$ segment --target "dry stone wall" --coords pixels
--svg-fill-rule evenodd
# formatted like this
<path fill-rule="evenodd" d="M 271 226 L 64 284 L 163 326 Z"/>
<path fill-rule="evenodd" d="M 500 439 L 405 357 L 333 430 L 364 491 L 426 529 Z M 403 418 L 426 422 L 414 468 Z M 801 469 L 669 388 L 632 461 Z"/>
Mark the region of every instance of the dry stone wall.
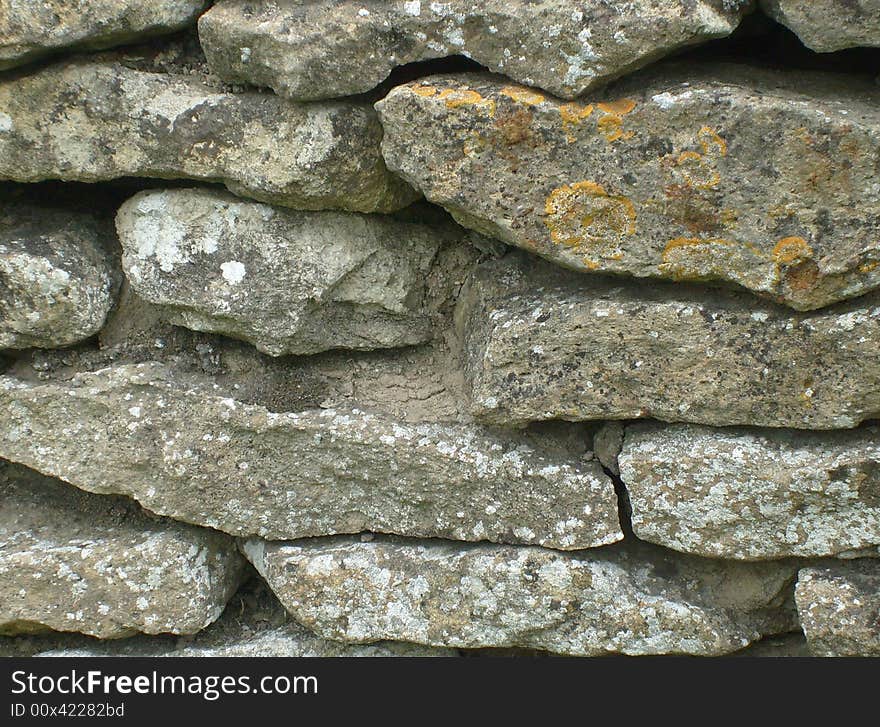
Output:
<path fill-rule="evenodd" d="M 569 2 L 144 1 L 67 3 L 0 0 L 0 654 L 173 656 L 452 656 L 464 653 L 647 654 L 880 655 L 880 85 L 880 6 L 870 0 Z"/>

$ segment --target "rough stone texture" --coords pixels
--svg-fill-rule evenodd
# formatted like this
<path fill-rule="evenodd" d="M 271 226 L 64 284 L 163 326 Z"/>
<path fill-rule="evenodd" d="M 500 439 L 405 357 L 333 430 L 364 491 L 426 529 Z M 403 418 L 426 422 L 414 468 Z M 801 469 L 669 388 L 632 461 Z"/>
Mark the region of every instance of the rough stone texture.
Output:
<path fill-rule="evenodd" d="M 681 48 L 732 33 L 751 4 L 748 0 L 653 0 L 649 2 L 610 3 L 599 0 L 587 2 L 571 0 L 490 0 L 480 3 L 452 0 L 447 2 L 367 0 L 291 0 L 262 4 L 239 0 L 221 0 L 199 20 L 199 36 L 212 70 L 227 80 L 269 86 L 282 95 L 300 99 L 336 97 L 368 91 L 384 80 L 393 68 L 406 63 L 453 55 L 465 55 L 499 73 L 569 98 Z"/>
<path fill-rule="evenodd" d="M 747 559 L 848 555 L 861 551 L 880 555 L 880 428 L 871 426 L 845 432 L 812 433 L 800 431 L 717 428 L 686 425 L 635 424 L 627 426 L 619 464 L 632 506 L 632 522 L 636 537 L 677 550 L 712 557 Z"/>
<path fill-rule="evenodd" d="M 266 93 L 230 93 L 191 75 L 141 72 L 112 61 L 92 62 L 87 59 L 49 67 L 30 75 L 13 75 L 0 81 L 0 178 L 26 182 L 55 179 L 91 182 L 129 176 L 192 179 L 223 182 L 232 192 L 270 203 L 306 209 L 337 208 L 363 212 L 396 210 L 412 201 L 417 194 L 386 169 L 378 148 L 382 132 L 374 112 L 367 105 L 345 102 L 298 105 Z"/>
<path fill-rule="evenodd" d="M 0 71 L 67 48 L 105 48 L 130 42 L 146 37 L 172 32 L 194 23 L 207 4 L 207 0 L 92 0 L 73 2 L 69 0 L 0 0 Z"/>
<path fill-rule="evenodd" d="M 413 425 L 353 409 L 278 414 L 225 397 L 217 388 L 155 363 L 107 369 L 60 384 L 31 384 L 0 376 L 0 411 L 6 424 L 0 432 L 0 454 L 93 492 L 129 494 L 153 512 L 232 533 L 284 539 L 370 530 L 418 536 L 540 544 L 567 549 L 584 548 L 621 540 L 614 488 L 597 463 L 535 447 L 525 436 L 498 436 L 478 427 L 450 423 Z"/>
<path fill-rule="evenodd" d="M 390 657 L 457 656 L 455 651 L 411 644 L 390 642 L 366 645 L 353 645 L 322 639 L 292 620 L 272 593 L 260 582 L 245 585 L 235 596 L 221 618 L 206 629 L 193 637 L 139 636 L 104 643 L 80 636 L 80 643 L 53 643 L 53 637 L 31 637 L 32 644 L 24 644 L 31 654 L 43 657 L 98 657 L 102 656 L 157 657 Z"/>
<path fill-rule="evenodd" d="M 17 201 L 0 205 L 0 348 L 59 347 L 70 345 L 90 337 L 100 329 L 114 301 L 118 280 L 109 251 L 113 228 L 100 218 L 87 213 L 37 206 Z"/>
<path fill-rule="evenodd" d="M 688 286 L 657 283 L 635 286 L 595 276 L 578 276 L 519 254 L 481 266 L 459 301 L 458 320 L 464 334 L 464 354 L 474 413 L 485 422 L 507 425 L 545 419 L 568 420 L 650 418 L 716 425 L 749 425 L 819 429 L 847 428 L 880 414 L 880 304 L 877 294 L 825 311 L 798 314 L 771 304 L 762 304 L 746 294 L 716 292 L 709 296 Z"/>
<path fill-rule="evenodd" d="M 104 638 L 113 638 L 135 633 L 195 633 L 217 619 L 239 583 L 243 563 L 232 539 L 222 534 L 148 516 L 123 498 L 105 498 L 87 494 L 19 466 L 0 462 L 0 632 L 7 634 L 24 633 L 49 628 L 60 631 L 75 631 Z"/>
<path fill-rule="evenodd" d="M 804 569 L 800 571 L 796 588 L 796 599 L 799 615 L 811 653 L 817 656 L 880 656 L 880 561 L 872 559 L 860 560 Z"/>
<path fill-rule="evenodd" d="M 294 543 L 247 542 L 244 551 L 294 618 L 324 637 L 359 643 L 388 639 L 402 639 L 431 645 L 463 647 L 527 647 L 571 655 L 680 653 L 714 655 L 736 651 L 762 635 L 790 631 L 794 623 L 791 596 L 795 567 L 789 563 L 736 564 L 679 556 L 640 543 L 569 555 L 541 548 L 384 540 L 366 543 L 340 539 Z"/>
<path fill-rule="evenodd" d="M 395 88 L 377 105 L 385 132 L 382 146 L 387 164 L 465 225 L 576 270 L 737 285 L 800 310 L 809 310 L 864 293 L 880 285 L 880 189 L 875 180 L 880 157 L 880 112 L 874 86 L 830 76 L 723 65 L 699 67 L 669 65 L 618 84 L 612 90 L 576 103 L 565 103 L 492 76 L 431 77 Z"/>
<path fill-rule="evenodd" d="M 120 208 L 116 227 L 123 246 L 123 268 L 132 287 L 141 298 L 162 307 L 168 321 L 193 329 L 218 333 L 246 340 L 269 355 L 310 354 L 334 348 L 369 349 L 414 345 L 432 338 L 432 325 L 426 305 L 427 277 L 441 243 L 455 240 L 456 228 L 439 229 L 382 218 L 332 212 L 294 212 L 239 200 L 217 192 L 193 189 L 141 193 Z"/>
<path fill-rule="evenodd" d="M 792 30 L 808 48 L 818 52 L 830 52 L 858 46 L 880 47 L 880 0 L 761 0 L 762 9 L 772 17 Z"/>

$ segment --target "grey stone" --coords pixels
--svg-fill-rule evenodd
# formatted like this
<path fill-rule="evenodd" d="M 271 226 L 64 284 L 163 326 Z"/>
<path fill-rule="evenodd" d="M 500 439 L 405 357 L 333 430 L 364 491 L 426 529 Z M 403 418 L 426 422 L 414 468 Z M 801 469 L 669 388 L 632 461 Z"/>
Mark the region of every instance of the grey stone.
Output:
<path fill-rule="evenodd" d="M 431 77 L 395 88 L 377 105 L 385 132 L 382 147 L 387 164 L 465 225 L 575 270 L 739 286 L 802 311 L 869 292 L 880 285 L 880 190 L 875 179 L 880 157 L 880 110 L 875 87 L 855 79 L 727 65 L 687 66 L 670 64 L 617 84 L 610 90 L 569 104 L 491 76 Z"/>
<path fill-rule="evenodd" d="M 270 203 L 306 209 L 338 208 L 366 212 L 395 210 L 416 198 L 414 191 L 387 170 L 378 151 L 382 132 L 374 112 L 368 106 L 347 101 L 300 105 L 266 94 L 253 92 L 234 94 L 192 75 L 143 72 L 109 60 L 94 62 L 86 59 L 48 67 L 29 75 L 12 75 L 0 81 L 0 178 L 24 182 L 55 179 L 91 182 L 130 176 L 192 179 L 224 183 L 232 192 Z"/>
<path fill-rule="evenodd" d="M 101 642 L 81 636 L 78 643 L 60 640 L 56 637 L 30 637 L 31 643 L 25 645 L 32 655 L 43 657 L 325 657 L 417 657 L 457 656 L 454 650 L 433 648 L 413 644 L 389 642 L 365 645 L 353 645 L 327 640 L 317 636 L 292 620 L 271 592 L 263 586 L 245 586 L 233 599 L 220 619 L 194 636 L 135 636 L 127 639 Z"/>
<path fill-rule="evenodd" d="M 112 306 L 119 279 L 111 258 L 112 225 L 93 215 L 72 210 L 48 208 L 17 201 L 0 205 L 0 348 L 61 347 L 76 343 L 92 336 L 100 329 Z"/>
<path fill-rule="evenodd" d="M 386 217 L 330 212 L 297 212 L 239 200 L 223 193 L 195 189 L 140 193 L 122 206 L 117 217 L 117 229 L 123 248 L 123 267 L 130 283 L 139 297 L 162 308 L 166 320 L 191 329 L 218 333 L 246 340 L 268 355 L 309 354 L 335 348 L 370 349 L 415 345 L 431 339 L 433 332 L 426 303 L 427 279 L 440 245 L 461 236 L 461 227 L 438 228 L 395 221 Z"/>
<path fill-rule="evenodd" d="M 880 429 L 873 425 L 850 431 L 815 433 L 800 431 L 729 428 L 719 429 L 689 425 L 628 424 L 619 461 L 622 477 L 631 498 L 633 527 L 637 537 L 684 552 L 719 558 L 758 559 L 787 557 L 838 556 L 873 553 L 880 556 Z"/>
<path fill-rule="evenodd" d="M 282 539 L 366 531 L 394 532 L 406 535 L 541 544 L 565 549 L 586 548 L 621 540 L 614 488 L 597 463 L 545 448 L 523 435 L 499 435 L 473 425 L 451 423 L 413 424 L 356 409 L 278 413 L 228 397 L 218 386 L 154 363 L 115 367 L 74 377 L 70 382 L 35 384 L 0 376 L 0 410 L 5 424 L 0 434 L 0 454 L 93 492 L 129 494 L 153 512 L 238 535 Z"/>
<path fill-rule="evenodd" d="M 746 294 L 716 292 L 709 296 L 688 286 L 658 283 L 633 285 L 597 276 L 579 276 L 520 254 L 480 266 L 459 302 L 458 324 L 463 332 L 467 374 L 474 414 L 487 423 L 508 425 L 543 419 L 571 420 L 649 418 L 717 425 L 747 425 L 817 429 L 849 428 L 880 414 L 880 305 L 877 294 L 823 311 L 800 313 L 760 302 Z"/>
<path fill-rule="evenodd" d="M 271 87 L 282 95 L 300 99 L 316 99 L 362 93 L 382 82 L 397 65 L 454 55 L 465 55 L 495 71 L 568 98 L 682 48 L 732 33 L 752 4 L 747 0 L 656 0 L 630 3 L 586 2 L 571 0 L 490 0 L 480 3 L 451 0 L 446 2 L 367 0 L 295 0 L 258 4 L 242 0 L 220 0 L 199 21 L 199 37 L 213 71 L 227 80 Z"/>
<path fill-rule="evenodd" d="M 858 46 L 880 47 L 880 0 L 761 0 L 761 8 L 769 15 L 792 30 L 808 48 L 818 52 L 830 52 Z"/>
<path fill-rule="evenodd" d="M 568 655 L 631 654 L 725 654 L 742 648 L 763 635 L 793 630 L 795 623 L 791 596 L 796 567 L 787 563 L 740 564 L 678 556 L 644 544 L 623 544 L 596 551 L 565 553 L 529 546 L 472 545 L 379 539 L 366 543 L 341 538 L 287 543 L 247 542 L 243 550 L 291 614 L 300 622 L 324 637 L 360 643 L 397 638 L 436 646 L 537 648 Z"/>
<path fill-rule="evenodd" d="M 5 635 L 48 629 L 74 631 L 104 638 L 114 638 L 136 633 L 195 633 L 217 619 L 238 585 L 244 564 L 232 539 L 219 533 L 149 516 L 124 498 L 105 498 L 83 492 L 16 465 L 0 462 L 0 630 Z"/>
<path fill-rule="evenodd" d="M 106 48 L 131 42 L 147 37 L 173 32 L 194 23 L 207 4 L 207 0 L 89 0 L 85 2 L 71 2 L 67 0 L 0 0 L 0 71 L 58 51 L 71 48 Z"/>
<path fill-rule="evenodd" d="M 811 654 L 818 656 L 880 656 L 880 560 L 865 559 L 809 568 L 800 571 L 796 588 L 796 599 L 799 616 Z"/>

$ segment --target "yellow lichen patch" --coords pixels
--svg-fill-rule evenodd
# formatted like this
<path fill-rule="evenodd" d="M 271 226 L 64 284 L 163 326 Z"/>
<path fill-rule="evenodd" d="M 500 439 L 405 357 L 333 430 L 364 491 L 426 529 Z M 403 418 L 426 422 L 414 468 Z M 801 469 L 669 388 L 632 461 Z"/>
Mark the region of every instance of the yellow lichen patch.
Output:
<path fill-rule="evenodd" d="M 634 205 L 627 197 L 611 194 L 601 185 L 591 181 L 586 180 L 555 188 L 545 201 L 545 222 L 553 242 L 573 249 L 584 256 L 584 265 L 592 270 L 598 267 L 596 257 L 612 257 L 617 260 L 624 252 L 619 248 L 625 237 L 636 234 L 636 211 Z"/>
<path fill-rule="evenodd" d="M 721 178 L 719 173 L 712 162 L 701 154 L 694 151 L 685 151 L 680 154 L 675 165 L 677 174 L 685 185 L 704 190 L 712 189 L 720 184 Z"/>
<path fill-rule="evenodd" d="M 726 156 L 728 152 L 728 147 L 726 141 L 719 136 L 714 130 L 707 126 L 703 126 L 697 134 L 697 140 L 703 150 L 703 154 L 707 156 Z"/>
<path fill-rule="evenodd" d="M 623 98 L 615 101 L 598 103 L 597 105 L 600 110 L 606 114 L 619 116 L 623 116 L 632 112 L 637 105 L 635 101 L 627 98 Z"/>
<path fill-rule="evenodd" d="M 721 211 L 720 217 L 723 225 L 730 228 L 737 225 L 739 218 L 739 213 L 736 209 L 726 208 Z"/>
<path fill-rule="evenodd" d="M 692 248 L 700 246 L 714 245 L 731 246 L 736 244 L 729 240 L 721 238 L 689 238 L 679 237 L 671 240 L 667 243 L 662 254 L 662 259 L 666 262 L 673 252 L 682 248 Z"/>
<path fill-rule="evenodd" d="M 631 139 L 634 135 L 634 131 L 623 131 L 623 120 L 620 116 L 605 115 L 597 123 L 598 130 L 605 136 L 606 140 L 610 143 L 620 140 L 626 140 Z"/>
<path fill-rule="evenodd" d="M 419 84 L 408 87 L 411 92 L 422 97 L 430 98 L 436 95 L 439 91 L 436 87 L 428 85 Z"/>
<path fill-rule="evenodd" d="M 623 130 L 624 116 L 632 112 L 636 106 L 636 102 L 630 99 L 623 98 L 615 101 L 598 103 L 597 107 L 604 115 L 597 121 L 597 127 L 610 144 L 620 140 L 632 139 L 636 132 Z"/>
<path fill-rule="evenodd" d="M 876 261 L 870 261 L 872 262 L 865 263 L 859 266 L 858 270 L 862 273 L 870 273 L 876 269 L 880 266 L 880 262 Z"/>
<path fill-rule="evenodd" d="M 563 129 L 566 134 L 567 141 L 571 143 L 575 141 L 574 130 L 582 124 L 584 120 L 590 117 L 594 110 L 593 105 L 583 105 L 572 102 L 559 105 L 557 109 L 560 115 Z"/>
<path fill-rule="evenodd" d="M 737 247 L 736 242 L 722 238 L 694 238 L 680 237 L 669 240 L 662 253 L 662 262 L 659 266 L 660 271 L 679 280 L 698 280 L 723 274 L 727 269 L 726 262 Z"/>
<path fill-rule="evenodd" d="M 500 93 L 519 103 L 531 106 L 537 106 L 546 100 L 545 96 L 531 89 L 524 87 L 510 85 L 501 89 Z"/>
<path fill-rule="evenodd" d="M 790 264 L 796 262 L 812 259 L 813 255 L 813 250 L 803 238 L 799 237 L 787 237 L 780 240 L 773 249 L 772 256 L 774 261 L 778 264 Z"/>
<path fill-rule="evenodd" d="M 473 107 L 491 117 L 495 116 L 496 105 L 494 100 L 485 98 L 478 92 L 471 89 L 463 88 L 454 88 L 450 89 L 444 89 L 440 91 L 438 98 L 444 100 L 445 104 L 448 108 L 455 109 L 463 107 Z"/>

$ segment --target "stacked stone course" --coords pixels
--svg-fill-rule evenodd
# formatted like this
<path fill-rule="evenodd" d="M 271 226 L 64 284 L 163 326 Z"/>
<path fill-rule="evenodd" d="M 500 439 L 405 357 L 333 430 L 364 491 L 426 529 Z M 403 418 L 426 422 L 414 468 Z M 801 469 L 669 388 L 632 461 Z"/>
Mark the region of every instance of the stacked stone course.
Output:
<path fill-rule="evenodd" d="M 880 655 L 880 163 L 880 7 L 875 1 L 706 0 L 487 2 L 89 0 L 76 14 L 62 1 L 0 2 L 0 655 L 449 656 L 512 649 L 567 655 L 788 653 L 824 656 Z M 770 66 L 729 50 L 798 35 L 801 64 Z M 840 51 L 877 65 L 835 73 Z M 472 60 L 475 72 L 450 72 L 456 55 Z"/>

